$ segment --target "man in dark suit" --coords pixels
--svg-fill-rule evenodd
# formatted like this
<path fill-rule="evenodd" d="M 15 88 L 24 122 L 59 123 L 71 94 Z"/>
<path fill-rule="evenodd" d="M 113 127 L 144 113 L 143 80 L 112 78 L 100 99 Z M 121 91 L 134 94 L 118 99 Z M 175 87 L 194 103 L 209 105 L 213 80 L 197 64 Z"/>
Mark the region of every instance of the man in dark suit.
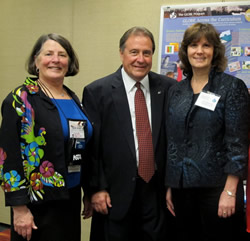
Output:
<path fill-rule="evenodd" d="M 94 132 L 92 140 L 92 167 L 90 184 L 93 190 L 92 205 L 95 211 L 92 221 L 91 241 L 162 241 L 166 239 L 165 232 L 165 190 L 164 185 L 165 151 L 166 147 L 163 114 L 165 107 L 168 89 L 175 81 L 167 77 L 150 71 L 152 66 L 152 58 L 155 48 L 154 38 L 150 31 L 142 27 L 133 27 L 124 33 L 120 41 L 120 57 L 123 65 L 114 73 L 101 79 L 97 80 L 85 87 L 83 94 L 83 103 L 94 126 Z M 137 130 L 136 107 L 135 97 L 137 88 L 134 83 L 139 82 L 145 98 L 148 118 L 150 133 L 150 137 L 145 138 L 153 143 L 152 148 L 147 147 L 146 151 L 152 149 L 153 173 L 146 178 L 140 173 L 139 168 L 142 156 L 139 142 L 140 138 Z M 149 163 L 150 154 L 143 154 Z"/>

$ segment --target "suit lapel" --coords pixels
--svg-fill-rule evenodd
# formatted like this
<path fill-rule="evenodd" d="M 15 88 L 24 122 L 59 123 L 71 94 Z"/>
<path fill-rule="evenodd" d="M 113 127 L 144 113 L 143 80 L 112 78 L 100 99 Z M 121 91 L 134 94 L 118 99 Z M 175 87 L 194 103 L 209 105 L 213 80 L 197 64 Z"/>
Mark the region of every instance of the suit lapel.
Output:
<path fill-rule="evenodd" d="M 162 122 L 163 108 L 162 108 L 164 100 L 164 90 L 157 78 L 153 78 L 155 77 L 151 75 L 153 74 L 149 74 L 150 96 L 151 94 L 151 110 L 152 128 L 152 132 L 154 149 L 156 149 L 157 142 Z"/>
<path fill-rule="evenodd" d="M 117 72 L 117 74 L 112 83 L 112 95 L 113 101 L 120 125 L 120 127 L 124 135 L 127 140 L 129 146 L 134 156 L 135 157 L 136 157 L 134 140 L 132 124 L 131 118 L 127 96 L 123 82 L 120 69 Z"/>

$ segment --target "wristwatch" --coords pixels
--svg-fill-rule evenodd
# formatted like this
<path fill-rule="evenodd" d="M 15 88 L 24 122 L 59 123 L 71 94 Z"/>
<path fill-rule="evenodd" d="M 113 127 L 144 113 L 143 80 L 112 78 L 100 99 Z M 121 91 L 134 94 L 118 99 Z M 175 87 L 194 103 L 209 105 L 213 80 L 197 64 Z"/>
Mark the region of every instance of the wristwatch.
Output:
<path fill-rule="evenodd" d="M 232 197 L 236 197 L 236 195 L 232 193 L 232 192 L 228 190 L 224 190 L 228 195 L 228 196 Z"/>

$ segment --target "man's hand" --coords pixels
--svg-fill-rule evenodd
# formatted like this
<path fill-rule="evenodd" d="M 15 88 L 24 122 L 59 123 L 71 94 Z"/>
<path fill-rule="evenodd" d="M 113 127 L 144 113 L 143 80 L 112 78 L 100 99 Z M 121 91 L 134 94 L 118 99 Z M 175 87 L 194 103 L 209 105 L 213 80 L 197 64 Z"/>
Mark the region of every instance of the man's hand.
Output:
<path fill-rule="evenodd" d="M 112 207 L 111 203 L 111 199 L 108 192 L 106 191 L 101 191 L 96 193 L 92 196 L 91 201 L 92 207 L 94 208 L 96 212 L 98 212 L 102 214 L 108 214 L 108 208 L 110 208 Z"/>

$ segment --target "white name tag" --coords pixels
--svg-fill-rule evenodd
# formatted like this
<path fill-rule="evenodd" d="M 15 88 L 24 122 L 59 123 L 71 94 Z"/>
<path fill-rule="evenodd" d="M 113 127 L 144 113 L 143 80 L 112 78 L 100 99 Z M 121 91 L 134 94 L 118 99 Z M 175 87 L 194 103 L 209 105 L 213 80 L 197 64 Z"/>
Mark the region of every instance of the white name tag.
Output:
<path fill-rule="evenodd" d="M 84 121 L 78 120 L 69 120 L 69 137 L 72 138 L 78 138 L 83 139 L 85 138 L 84 125 Z"/>
<path fill-rule="evenodd" d="M 215 94 L 210 92 L 204 92 L 202 91 L 199 95 L 197 100 L 195 104 L 196 106 L 200 106 L 200 107 L 214 111 L 219 100 L 221 96 Z"/>

